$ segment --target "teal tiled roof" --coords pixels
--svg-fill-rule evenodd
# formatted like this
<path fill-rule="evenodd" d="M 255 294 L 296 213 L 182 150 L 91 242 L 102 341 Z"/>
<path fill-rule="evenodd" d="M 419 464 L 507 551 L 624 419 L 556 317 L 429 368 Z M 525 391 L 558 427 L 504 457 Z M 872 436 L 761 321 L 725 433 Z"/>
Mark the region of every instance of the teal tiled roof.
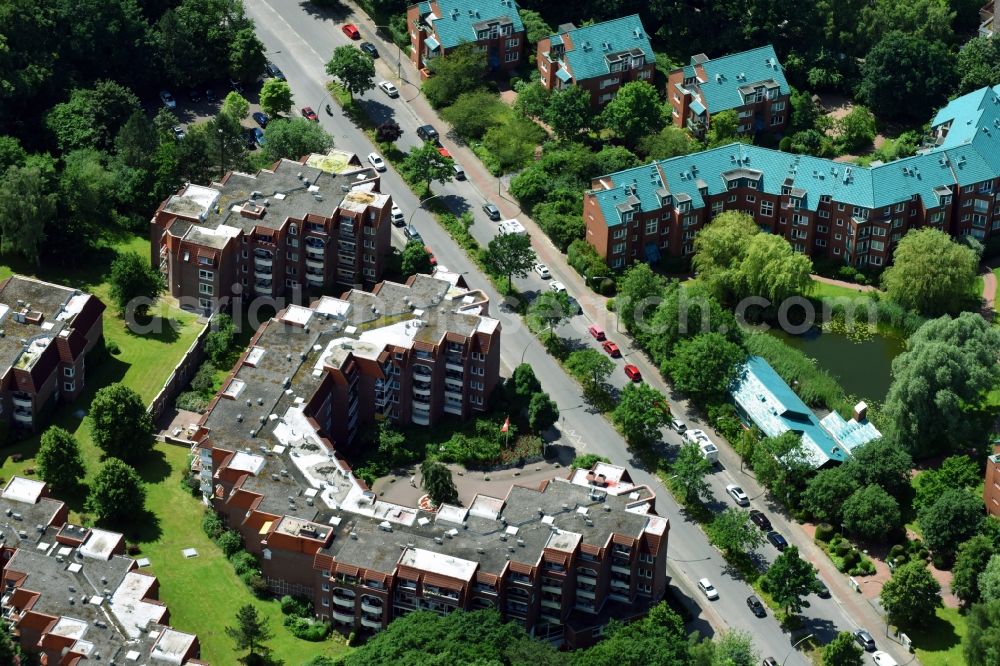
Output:
<path fill-rule="evenodd" d="M 908 201 L 913 194 L 919 196 L 927 209 L 941 205 L 935 188 L 970 185 L 1000 176 L 1000 88 L 995 90 L 985 89 L 967 95 L 982 101 L 977 105 L 960 99 L 950 103 L 951 111 L 938 117 L 952 120 L 952 133 L 959 124 L 964 126 L 969 117 L 955 113 L 957 108 L 974 116 L 975 130 L 962 133 L 967 142 L 948 141 L 943 145 L 910 157 L 871 167 L 860 167 L 806 155 L 799 155 L 738 143 L 651 163 L 605 176 L 601 180 L 609 186 L 593 192 L 609 227 L 622 224 L 617 208 L 634 196 L 643 212 L 661 208 L 660 195 L 668 193 L 678 201 L 678 194 L 690 200 L 692 209 L 705 207 L 702 191 L 709 195 L 720 195 L 729 188 L 722 174 L 742 169 L 760 174 L 759 191 L 779 196 L 786 182 L 803 193 L 803 207 L 814 212 L 823 196 L 848 205 L 872 209 Z"/>
<path fill-rule="evenodd" d="M 773 79 L 779 86 L 781 95 L 789 94 L 790 90 L 781 65 L 772 46 L 768 45 L 758 48 L 705 61 L 702 65 L 707 77 L 699 85 L 705 104 L 711 114 L 742 106 L 744 102 L 739 90 L 741 87 Z"/>
<path fill-rule="evenodd" d="M 442 46 L 446 49 L 454 48 L 464 42 L 473 42 L 477 40 L 475 25 L 485 21 L 501 18 L 509 18 L 513 25 L 513 32 L 519 32 L 524 30 L 518 11 L 517 4 L 512 0 L 438 0 L 437 4 L 441 13 L 432 22 L 433 27 Z M 424 3 L 421 3 L 421 16 L 430 12 L 430 5 L 424 12 Z"/>
<path fill-rule="evenodd" d="M 569 66 L 573 78 L 578 81 L 606 75 L 611 71 L 606 56 L 638 48 L 644 53 L 647 63 L 655 62 L 655 57 L 650 42 L 638 15 L 631 15 L 588 26 L 571 29 L 550 37 L 553 44 L 570 42 L 573 50 L 567 50 L 564 57 Z"/>

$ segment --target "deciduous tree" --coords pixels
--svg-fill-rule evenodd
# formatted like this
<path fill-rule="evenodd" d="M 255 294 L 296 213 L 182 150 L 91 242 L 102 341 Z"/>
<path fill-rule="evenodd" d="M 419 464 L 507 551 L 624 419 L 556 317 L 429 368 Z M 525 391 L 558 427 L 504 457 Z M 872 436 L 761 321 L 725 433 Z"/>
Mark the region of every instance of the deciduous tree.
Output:
<path fill-rule="evenodd" d="M 326 154 L 334 147 L 334 138 L 318 124 L 301 117 L 293 118 L 284 118 L 270 121 L 264 131 L 266 140 L 263 150 L 269 159 L 276 161 L 281 158 L 298 159 L 312 153 Z"/>
<path fill-rule="evenodd" d="M 935 502 L 945 491 L 952 489 L 964 489 L 972 491 L 982 483 L 982 475 L 979 464 L 966 455 L 954 455 L 943 459 L 937 468 L 923 470 L 913 478 L 912 485 L 915 492 L 913 506 L 918 513 Z"/>
<path fill-rule="evenodd" d="M 714 217 L 710 223 L 697 232 L 694 241 L 694 254 L 692 263 L 699 276 L 699 281 L 705 284 L 720 301 L 727 302 L 738 298 L 739 266 L 748 250 L 750 239 L 759 233 L 759 229 L 751 216 L 744 213 L 733 211 L 726 211 Z"/>
<path fill-rule="evenodd" d="M 983 87 L 995 85 L 996 81 L 1000 81 L 1000 41 L 987 37 L 980 36 L 969 41 L 959 50 L 956 57 L 957 61 L 956 69 L 960 76 L 960 80 L 956 92 L 960 95 L 968 93 Z"/>
<path fill-rule="evenodd" d="M 926 626 L 934 619 L 936 609 L 942 606 L 939 584 L 923 562 L 911 561 L 895 570 L 891 579 L 884 584 L 881 593 L 881 603 L 892 623 L 906 629 L 915 629 Z"/>
<path fill-rule="evenodd" d="M 677 455 L 670 468 L 673 480 L 682 491 L 687 503 L 692 503 L 711 497 L 711 489 L 705 478 L 712 470 L 712 464 L 702 454 L 697 444 L 690 442 L 684 442 L 678 450 Z"/>
<path fill-rule="evenodd" d="M 658 132 L 644 136 L 639 141 L 636 147 L 638 153 L 649 160 L 660 160 L 691 153 L 697 149 L 698 145 L 686 131 L 669 124 Z"/>
<path fill-rule="evenodd" d="M 249 113 L 249 102 L 239 93 L 235 91 L 231 91 L 226 96 L 223 101 L 220 111 L 223 114 L 238 122 L 246 119 Z"/>
<path fill-rule="evenodd" d="M 805 481 L 812 467 L 807 460 L 800 434 L 790 431 L 776 437 L 765 438 L 756 444 L 752 455 L 751 464 L 759 482 L 765 486 L 775 498 L 793 508 L 798 506 L 805 485 Z"/>
<path fill-rule="evenodd" d="M 612 420 L 621 432 L 629 446 L 640 447 L 648 447 L 661 438 L 661 428 L 670 424 L 670 411 L 660 405 L 666 406 L 666 399 L 661 393 L 646 383 L 630 383 L 620 392 L 618 403 L 612 413 Z"/>
<path fill-rule="evenodd" d="M 568 140 L 573 139 L 581 132 L 591 127 L 594 120 L 594 115 L 591 105 L 591 94 L 587 89 L 580 86 L 571 86 L 562 90 L 552 93 L 542 117 L 559 139 Z"/>
<path fill-rule="evenodd" d="M 290 87 L 287 81 L 269 77 L 263 84 L 259 96 L 261 109 L 267 114 L 273 118 L 280 115 L 289 113 L 292 107 L 293 95 Z M 300 119 L 313 125 L 319 125 L 305 119 Z M 268 130 L 273 126 L 270 123 Z M 267 140 L 270 142 L 270 135 Z"/>
<path fill-rule="evenodd" d="M 532 366 L 527 363 L 520 363 L 515 369 L 509 381 L 513 388 L 513 392 L 517 399 L 524 401 L 530 400 L 531 396 L 541 391 L 541 385 L 534 373 Z"/>
<path fill-rule="evenodd" d="M 979 576 L 996 552 L 995 546 L 989 537 L 980 534 L 972 537 L 959 546 L 955 563 L 952 569 L 952 577 L 951 590 L 965 605 L 969 606 L 980 601 Z"/>
<path fill-rule="evenodd" d="M 65 151 L 77 148 L 95 148 L 106 151 L 110 149 L 119 130 L 134 112 L 140 109 L 138 98 L 131 90 L 113 81 L 99 81 L 91 88 L 79 88 L 73 90 L 68 101 L 55 105 L 46 117 L 46 124 L 60 148 Z"/>
<path fill-rule="evenodd" d="M 633 81 L 624 84 L 603 110 L 600 117 L 601 124 L 612 131 L 628 145 L 633 146 L 643 137 L 660 131 L 666 124 L 666 114 L 661 100 L 655 88 L 645 81 Z"/>
<path fill-rule="evenodd" d="M 135 469 L 118 458 L 110 457 L 104 463 L 91 483 L 85 506 L 85 510 L 95 515 L 100 523 L 118 523 L 143 512 L 146 491 Z"/>
<path fill-rule="evenodd" d="M 875 138 L 876 130 L 875 117 L 869 109 L 860 105 L 856 105 L 846 114 L 835 121 L 834 127 L 836 134 L 836 144 L 842 152 L 852 152 L 864 150 L 871 146 Z"/>
<path fill-rule="evenodd" d="M 613 362 L 605 355 L 594 349 L 587 348 L 572 352 L 566 359 L 566 367 L 572 376 L 582 383 L 584 394 L 587 399 L 592 401 L 606 392 L 606 381 L 615 367 Z"/>
<path fill-rule="evenodd" d="M 442 109 L 440 113 L 442 118 L 448 122 L 456 133 L 466 142 L 478 140 L 487 132 L 508 109 L 495 93 L 483 90 L 477 90 L 461 94 L 451 105 Z"/>
<path fill-rule="evenodd" d="M 929 228 L 910 231 L 904 236 L 893 253 L 893 264 L 883 274 L 882 282 L 890 298 L 906 308 L 916 310 L 926 315 L 935 316 L 953 312 L 967 302 L 976 280 L 978 262 L 979 258 L 972 249 L 954 241 L 946 234 L 936 229 Z"/>
<path fill-rule="evenodd" d="M 32 263 L 38 264 L 41 245 L 46 236 L 46 228 L 54 222 L 57 211 L 57 194 L 48 186 L 44 171 L 37 166 L 9 167 L 0 182 L 0 252 L 19 254 Z"/>
<path fill-rule="evenodd" d="M 923 508 L 918 515 L 918 520 L 925 544 L 935 555 L 950 561 L 954 556 L 960 544 L 972 537 L 978 532 L 983 522 L 984 508 L 981 496 L 960 488 L 952 488 L 946 490 L 931 504 Z"/>
<path fill-rule="evenodd" d="M 550 335 L 555 335 L 554 331 L 560 324 L 568 319 L 571 313 L 568 298 L 565 293 L 548 291 L 539 295 L 530 303 L 527 313 L 528 320 L 535 328 Z"/>
<path fill-rule="evenodd" d="M 749 519 L 749 512 L 741 509 L 731 507 L 716 516 L 707 527 L 706 531 L 712 543 L 721 550 L 730 554 L 752 553 L 764 544 L 764 534 Z"/>
<path fill-rule="evenodd" d="M 816 520 L 836 525 L 840 524 L 844 504 L 854 493 L 859 487 L 857 481 L 846 471 L 843 466 L 821 470 L 809 480 L 802 498 L 803 508 L 811 514 Z"/>
<path fill-rule="evenodd" d="M 451 471 L 442 463 L 430 460 L 421 463 L 420 471 L 422 485 L 430 497 L 431 502 L 435 505 L 440 505 L 444 503 L 455 503 L 458 499 L 458 492 L 453 480 Z"/>
<path fill-rule="evenodd" d="M 853 450 L 851 456 L 840 468 L 861 487 L 873 484 L 879 486 L 898 499 L 910 486 L 910 474 L 913 464 L 911 456 L 901 447 L 883 438 L 879 438 Z"/>
<path fill-rule="evenodd" d="M 266 60 L 265 55 L 265 47 L 257 37 L 253 26 L 239 29 L 231 36 L 229 44 L 229 72 L 231 77 L 237 81 L 249 82 L 255 80 L 264 70 Z"/>
<path fill-rule="evenodd" d="M 75 488 L 86 472 L 78 443 L 70 432 L 58 426 L 51 426 L 42 434 L 36 460 L 40 477 L 53 488 L 58 491 L 70 490 Z"/>
<path fill-rule="evenodd" d="M 843 524 L 845 529 L 867 542 L 877 542 L 885 540 L 901 527 L 902 523 L 899 505 L 895 498 L 878 486 L 871 485 L 854 492 L 844 503 L 842 507 Z"/>
<path fill-rule="evenodd" d="M 917 36 L 898 30 L 893 30 L 880 39 L 867 54 L 861 68 L 861 81 L 857 91 L 859 99 L 869 107 L 877 116 L 888 119 L 910 118 L 915 119 L 925 119 L 933 108 L 940 105 L 954 86 L 955 80 L 954 60 L 950 55 L 946 46 L 938 41 L 928 41 Z M 902 105 L 899 100 L 907 100 Z"/>
<path fill-rule="evenodd" d="M 633 263 L 620 277 L 617 282 L 617 294 L 615 300 L 616 313 L 629 332 L 635 332 L 638 324 L 647 324 L 650 314 L 660 303 L 667 286 L 667 281 L 646 263 Z"/>
<path fill-rule="evenodd" d="M 152 267 L 147 259 L 142 258 L 137 254 L 128 252 L 119 255 L 112 263 L 109 280 L 111 287 L 111 295 L 120 313 L 125 316 L 131 307 L 138 316 L 143 316 L 152 302 L 160 296 L 165 289 L 164 279 L 158 270 Z"/>
<path fill-rule="evenodd" d="M 966 666 L 993 666 L 1000 662 L 1000 600 L 995 600 L 991 602 L 973 605 L 966 619 L 966 632 L 962 642 Z"/>
<path fill-rule="evenodd" d="M 99 389 L 92 399 L 88 416 L 91 424 L 91 434 L 95 443 L 107 456 L 127 460 L 138 460 L 152 449 L 153 422 L 140 396 L 132 389 L 122 383 L 114 383 Z"/>
<path fill-rule="evenodd" d="M 443 157 L 438 151 L 437 146 L 431 142 L 426 142 L 420 146 L 411 150 L 401 163 L 400 169 L 411 181 L 426 184 L 428 190 L 433 180 L 443 184 L 449 182 L 455 177 L 451 159 Z"/>
<path fill-rule="evenodd" d="M 855 640 L 851 633 L 842 630 L 832 641 L 822 648 L 822 663 L 826 666 L 863 666 L 864 662 L 863 658 L 864 652 Z"/>
<path fill-rule="evenodd" d="M 819 582 L 816 576 L 816 570 L 813 565 L 801 558 L 797 547 L 790 545 L 773 562 L 761 579 L 761 586 L 787 614 L 798 614 L 802 611 L 804 597 L 818 590 Z"/>
<path fill-rule="evenodd" d="M 402 255 L 402 259 L 401 270 L 404 276 L 410 276 L 416 274 L 429 274 L 433 269 L 430 258 L 430 254 L 421 242 L 411 240 L 405 245 Z"/>
<path fill-rule="evenodd" d="M 483 87 L 488 72 L 486 52 L 478 50 L 476 46 L 470 42 L 459 46 L 449 52 L 447 57 L 433 58 L 427 66 L 433 75 L 425 80 L 422 86 L 422 91 L 433 107 L 438 108 L 451 104 L 462 94 Z"/>
<path fill-rule="evenodd" d="M 341 46 L 334 49 L 333 56 L 326 66 L 326 70 L 328 74 L 338 79 L 343 88 L 347 90 L 352 100 L 355 94 L 361 94 L 374 87 L 375 68 L 373 59 L 358 49 L 352 46 Z"/>
<path fill-rule="evenodd" d="M 674 349 L 674 356 L 664 365 L 676 389 L 688 395 L 699 404 L 705 404 L 715 399 L 720 399 L 725 396 L 739 369 L 748 356 L 745 349 L 727 340 L 722 334 L 712 332 L 702 334 L 679 342 Z"/>
<path fill-rule="evenodd" d="M 537 392 L 532 395 L 528 407 L 528 422 L 531 429 L 536 432 L 543 432 L 553 426 L 559 418 L 559 412 L 557 404 L 551 399 L 547 393 L 541 392 Z"/>
<path fill-rule="evenodd" d="M 548 37 L 555 33 L 552 28 L 545 20 L 539 12 L 528 9 L 520 9 L 519 12 L 522 22 L 525 26 L 527 42 L 529 46 L 529 50 L 533 51 L 534 47 L 540 40 Z"/>
<path fill-rule="evenodd" d="M 538 260 L 527 234 L 500 233 L 490 241 L 483 256 L 483 261 L 488 271 L 494 274 L 508 277 L 508 290 L 512 289 L 512 281 L 513 275 L 523 279 Z"/>

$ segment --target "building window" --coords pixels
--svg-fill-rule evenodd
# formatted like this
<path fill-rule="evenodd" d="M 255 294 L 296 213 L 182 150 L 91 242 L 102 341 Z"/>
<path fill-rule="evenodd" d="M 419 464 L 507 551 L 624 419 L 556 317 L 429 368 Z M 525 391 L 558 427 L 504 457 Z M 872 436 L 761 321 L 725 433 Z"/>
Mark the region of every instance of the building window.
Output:
<path fill-rule="evenodd" d="M 841 203 L 838 203 L 837 208 L 838 211 L 844 211 L 846 207 L 845 204 Z"/>
<path fill-rule="evenodd" d="M 770 217 L 773 216 L 774 204 L 770 201 L 762 200 L 760 206 L 760 212 L 762 216 Z"/>
<path fill-rule="evenodd" d="M 286 259 L 289 261 L 294 261 L 292 262 L 298 261 L 298 254 L 294 252 L 287 252 L 286 255 Z"/>
<path fill-rule="evenodd" d="M 755 195 L 747 195 L 746 198 L 746 202 L 749 203 L 755 203 L 756 199 Z"/>
<path fill-rule="evenodd" d="M 207 310 L 211 308 L 211 303 L 210 299 L 199 298 L 199 305 L 203 310 Z M 245 280 L 243 284 L 246 284 Z"/>
<path fill-rule="evenodd" d="M 783 116 L 779 115 L 780 116 L 773 116 L 771 119 L 771 125 L 774 126 L 779 125 L 783 123 Z"/>
<path fill-rule="evenodd" d="M 653 219 L 646 222 L 646 234 L 652 234 L 656 232 L 657 228 L 657 220 Z"/>
<path fill-rule="evenodd" d="M 623 228 L 617 229 L 613 232 L 612 237 L 614 239 L 622 239 L 626 237 L 627 230 Z"/>
<path fill-rule="evenodd" d="M 614 254 L 620 254 L 624 252 L 625 248 L 625 244 L 623 243 L 617 243 L 619 244 L 615 244 L 612 250 L 613 255 Z"/>
<path fill-rule="evenodd" d="M 783 111 L 785 108 L 786 104 L 783 100 L 779 102 L 775 102 L 771 107 L 772 113 Z"/>
<path fill-rule="evenodd" d="M 298 233 L 297 225 L 292 223 L 289 227 L 289 232 L 288 230 L 289 235 L 294 236 L 296 236 Z"/>
<path fill-rule="evenodd" d="M 64 382 L 63 390 L 66 392 L 71 392 L 75 391 L 75 383 L 73 382 Z"/>
<path fill-rule="evenodd" d="M 190 259 L 190 252 L 186 250 L 183 254 L 183 261 L 187 263 Z"/>
<path fill-rule="evenodd" d="M 506 39 L 506 47 L 509 48 L 515 48 L 519 46 L 519 39 L 517 38 Z"/>
<path fill-rule="evenodd" d="M 241 253 L 242 258 L 246 259 L 247 257 L 248 259 L 248 250 L 244 249 L 243 249 Z"/>
<path fill-rule="evenodd" d="M 207 295 L 213 295 L 213 286 L 209 284 L 199 283 L 199 293 Z"/>
<path fill-rule="evenodd" d="M 505 55 L 505 62 L 516 62 L 519 58 L 519 54 L 516 50 L 512 52 L 507 52 Z"/>
<path fill-rule="evenodd" d="M 206 280 L 210 281 L 214 279 L 214 275 L 213 271 L 206 270 L 202 269 L 199 269 L 199 279 Z"/>
<path fill-rule="evenodd" d="M 64 367 L 63 372 L 64 376 L 67 377 L 71 378 L 75 376 L 75 368 L 73 367 Z"/>

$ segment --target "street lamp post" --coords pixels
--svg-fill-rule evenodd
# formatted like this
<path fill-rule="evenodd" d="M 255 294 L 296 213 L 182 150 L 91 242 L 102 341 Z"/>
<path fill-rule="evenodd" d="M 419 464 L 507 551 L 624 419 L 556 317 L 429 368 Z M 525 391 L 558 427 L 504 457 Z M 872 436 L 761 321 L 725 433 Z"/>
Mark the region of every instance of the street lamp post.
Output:
<path fill-rule="evenodd" d="M 391 42 L 397 46 L 397 79 L 401 80 L 401 47 L 392 39 L 392 35 L 391 28 L 386 25 L 375 25 L 374 27 L 377 29 L 382 28 L 388 31 Z"/>
<path fill-rule="evenodd" d="M 791 646 L 782 661 L 780 665 L 784 666 L 785 662 L 790 655 L 793 650 L 800 644 L 809 639 L 813 637 L 813 634 L 808 634 L 802 638 Z"/>
<path fill-rule="evenodd" d="M 424 204 L 432 199 L 442 196 L 439 194 L 434 194 L 427 197 L 419 202 L 417 207 L 412 211 L 407 223 L 409 226 L 412 222 L 413 217 L 418 210 L 423 207 Z"/>
<path fill-rule="evenodd" d="M 220 142 L 220 182 L 224 178 L 225 174 L 224 155 L 224 132 L 222 128 L 219 128 L 218 131 Z"/>

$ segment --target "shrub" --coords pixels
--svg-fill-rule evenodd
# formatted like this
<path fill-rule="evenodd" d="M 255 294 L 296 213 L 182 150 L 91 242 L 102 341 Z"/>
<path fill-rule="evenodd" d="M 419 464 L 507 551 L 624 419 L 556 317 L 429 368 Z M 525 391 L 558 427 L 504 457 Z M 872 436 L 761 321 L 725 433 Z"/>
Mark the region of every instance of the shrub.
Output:
<path fill-rule="evenodd" d="M 126 548 L 126 553 L 129 555 L 137 555 L 141 553 L 141 548 L 138 544 L 134 543 L 127 543 Z"/>
<path fill-rule="evenodd" d="M 585 454 L 574 459 L 571 466 L 572 469 L 591 469 L 593 465 L 599 462 L 610 463 L 610 460 L 606 457 L 595 454 Z"/>
<path fill-rule="evenodd" d="M 225 527 L 219 515 L 209 509 L 203 517 L 202 526 L 205 533 L 214 541 L 218 539 L 225 529 Z"/>
<path fill-rule="evenodd" d="M 210 362 L 206 361 L 201 365 L 193 378 L 190 385 L 192 390 L 202 394 L 210 393 L 214 384 L 214 376 L 216 369 L 214 365 Z"/>
<path fill-rule="evenodd" d="M 313 642 L 318 642 L 324 640 L 329 634 L 332 626 L 327 622 L 305 617 L 288 616 L 284 620 L 284 624 L 294 636 L 300 639 Z"/>
<path fill-rule="evenodd" d="M 850 552 L 852 552 L 852 545 L 845 540 L 841 540 L 834 545 L 833 548 L 834 553 L 839 557 L 843 558 Z"/>
<path fill-rule="evenodd" d="M 194 497 L 198 497 L 200 493 L 200 483 L 197 477 L 192 474 L 186 474 L 181 480 L 181 486 L 185 489 Z"/>
<path fill-rule="evenodd" d="M 833 526 L 827 523 L 821 523 L 816 526 L 815 538 L 817 541 L 824 542 L 830 542 L 835 533 Z"/>
<path fill-rule="evenodd" d="M 356 642 L 357 636 L 355 631 L 351 631 L 348 636 L 348 641 L 347 639 L 348 646 L 355 646 Z"/>
<path fill-rule="evenodd" d="M 249 572 L 257 572 L 257 561 L 252 554 L 244 550 L 240 550 L 233 554 L 230 560 L 237 575 L 241 577 Z"/>
<path fill-rule="evenodd" d="M 312 613 L 312 603 L 306 598 L 302 596 L 298 596 L 284 595 L 280 601 L 281 610 L 283 614 L 298 617 L 309 617 Z"/>
<path fill-rule="evenodd" d="M 893 558 L 897 557 L 904 554 L 906 552 L 906 548 L 901 544 L 897 544 L 891 547 L 888 553 L 888 557 Z"/>
<path fill-rule="evenodd" d="M 224 554 L 228 558 L 241 549 L 242 545 L 242 541 L 240 535 L 236 532 L 232 530 L 226 530 L 217 538 L 217 543 Z"/>
<path fill-rule="evenodd" d="M 191 412 L 203 413 L 206 411 L 209 401 L 202 395 L 195 391 L 187 391 L 179 394 L 175 401 L 175 405 L 178 410 L 193 411 Z"/>
<path fill-rule="evenodd" d="M 250 588 L 254 595 L 259 598 L 267 598 L 269 591 L 266 580 L 261 576 L 259 572 L 256 572 L 246 578 L 241 577 Z"/>
<path fill-rule="evenodd" d="M 106 341 L 105 348 L 108 353 L 112 355 L 116 355 L 120 354 L 120 348 L 118 344 L 114 341 Z"/>
<path fill-rule="evenodd" d="M 860 553 L 856 550 L 849 550 L 843 557 L 843 569 L 848 570 L 854 567 L 860 563 L 861 559 Z"/>

